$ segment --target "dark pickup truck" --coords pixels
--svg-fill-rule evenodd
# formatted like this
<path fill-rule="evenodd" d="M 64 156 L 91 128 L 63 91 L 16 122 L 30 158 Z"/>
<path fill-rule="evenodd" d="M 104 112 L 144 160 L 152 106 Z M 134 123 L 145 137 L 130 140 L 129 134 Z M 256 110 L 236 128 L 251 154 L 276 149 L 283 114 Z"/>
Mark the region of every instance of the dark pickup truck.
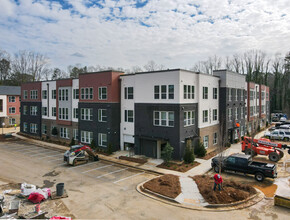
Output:
<path fill-rule="evenodd" d="M 251 155 L 238 154 L 234 154 L 227 157 L 222 157 L 222 162 L 221 167 L 222 171 L 231 171 L 238 172 L 246 174 L 251 174 L 255 175 L 255 179 L 260 182 L 262 182 L 263 181 L 265 177 L 276 178 L 277 176 L 276 165 L 274 164 L 264 163 L 253 161 L 252 160 Z M 215 172 L 218 173 L 219 171 L 219 161 L 221 157 L 216 157 L 212 159 L 211 165 Z"/>

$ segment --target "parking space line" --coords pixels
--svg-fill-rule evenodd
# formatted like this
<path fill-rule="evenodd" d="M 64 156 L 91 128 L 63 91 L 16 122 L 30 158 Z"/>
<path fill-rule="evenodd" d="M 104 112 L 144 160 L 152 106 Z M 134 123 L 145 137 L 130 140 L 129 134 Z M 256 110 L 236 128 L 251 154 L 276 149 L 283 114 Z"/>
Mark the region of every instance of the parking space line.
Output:
<path fill-rule="evenodd" d="M 39 150 L 35 150 L 28 152 L 22 153 L 25 154 L 29 154 L 35 152 L 45 152 L 47 150 L 45 149 L 37 149 Z"/>
<path fill-rule="evenodd" d="M 122 169 L 115 171 L 105 174 L 95 177 L 96 178 L 100 178 L 114 173 L 121 172 L 121 171 L 129 169 L 130 168 L 126 168 Z"/>
<path fill-rule="evenodd" d="M 25 152 L 28 151 L 26 152 L 31 151 L 35 151 L 40 149 L 30 148 L 24 148 L 17 150 L 13 150 L 13 152 L 17 152 L 21 151 Z"/>
<path fill-rule="evenodd" d="M 63 160 L 63 158 L 58 158 L 60 159 L 49 160 L 45 162 L 50 162 L 54 161 Z"/>
<path fill-rule="evenodd" d="M 54 153 L 54 151 L 47 151 L 49 152 L 44 152 L 32 155 L 30 156 L 33 157 L 34 157 L 44 153 Z"/>
<path fill-rule="evenodd" d="M 138 173 L 127 177 L 114 182 L 113 183 L 115 184 L 124 180 L 137 176 L 142 174 L 146 172 L 141 172 L 143 173 Z"/>
<path fill-rule="evenodd" d="M 82 165 L 76 166 L 68 168 L 68 169 L 72 169 L 81 167 L 85 166 L 90 165 L 97 162 L 97 161 L 89 163 Z"/>
<path fill-rule="evenodd" d="M 89 170 L 83 172 L 81 173 L 86 173 L 91 171 L 101 169 L 107 167 L 113 166 L 113 164 L 109 165 L 107 165 L 100 167 Z"/>
<path fill-rule="evenodd" d="M 41 159 L 45 158 L 52 157 L 60 155 L 63 155 L 61 154 L 58 153 L 58 154 L 51 155 L 43 157 L 38 158 L 36 159 Z"/>

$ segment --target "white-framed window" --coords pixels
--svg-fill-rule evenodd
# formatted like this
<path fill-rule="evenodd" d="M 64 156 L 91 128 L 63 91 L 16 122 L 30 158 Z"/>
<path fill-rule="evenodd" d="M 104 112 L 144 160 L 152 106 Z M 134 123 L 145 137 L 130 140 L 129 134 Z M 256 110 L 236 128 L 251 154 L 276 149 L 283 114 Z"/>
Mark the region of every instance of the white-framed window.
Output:
<path fill-rule="evenodd" d="M 68 108 L 59 108 L 58 117 L 60 120 L 68 120 Z"/>
<path fill-rule="evenodd" d="M 153 124 L 156 126 L 173 127 L 174 127 L 174 112 L 172 111 L 155 111 L 153 112 L 154 116 L 154 119 Z"/>
<path fill-rule="evenodd" d="M 98 91 L 99 89 L 99 100 L 106 100 L 107 98 L 107 87 L 99 87 Z"/>
<path fill-rule="evenodd" d="M 174 85 L 168 85 L 168 98 L 170 99 L 174 99 Z"/>
<path fill-rule="evenodd" d="M 269 94 L 270 93 L 266 92 L 266 97 L 267 101 L 269 98 Z"/>
<path fill-rule="evenodd" d="M 69 97 L 68 93 L 68 89 L 59 89 L 58 92 L 59 96 L 58 97 L 59 101 L 68 101 L 68 95 Z"/>
<path fill-rule="evenodd" d="M 38 99 L 38 91 L 36 90 L 31 90 L 30 93 L 30 99 Z"/>
<path fill-rule="evenodd" d="M 47 99 L 47 90 L 42 90 L 42 99 Z"/>
<path fill-rule="evenodd" d="M 261 93 L 261 99 L 264 100 L 265 98 L 265 92 L 263 90 Z"/>
<path fill-rule="evenodd" d="M 73 118 L 77 119 L 79 117 L 78 114 L 78 108 L 73 108 Z"/>
<path fill-rule="evenodd" d="M 30 126 L 30 133 L 37 133 L 38 125 L 33 123 L 31 123 Z"/>
<path fill-rule="evenodd" d="M 184 94 L 184 99 L 194 99 L 195 95 L 195 87 L 190 85 L 185 85 L 183 86 Z"/>
<path fill-rule="evenodd" d="M 101 122 L 107 122 L 107 109 L 98 109 L 98 121 Z"/>
<path fill-rule="evenodd" d="M 107 134 L 101 133 L 99 133 L 98 136 L 98 145 L 103 147 L 107 147 Z"/>
<path fill-rule="evenodd" d="M 26 90 L 23 91 L 24 96 L 23 99 L 28 99 L 28 91 Z"/>
<path fill-rule="evenodd" d="M 52 99 L 56 99 L 56 90 L 52 90 Z"/>
<path fill-rule="evenodd" d="M 78 140 L 79 138 L 78 133 L 78 129 L 73 129 L 73 136 L 74 140 Z"/>
<path fill-rule="evenodd" d="M 252 90 L 250 90 L 250 100 L 254 100 L 254 91 Z"/>
<path fill-rule="evenodd" d="M 24 132 L 28 132 L 28 124 L 29 123 L 25 122 L 23 124 L 23 130 Z"/>
<path fill-rule="evenodd" d="M 195 112 L 194 110 L 192 111 L 184 111 L 184 127 L 186 126 L 190 126 L 195 124 Z"/>
<path fill-rule="evenodd" d="M 8 101 L 11 102 L 16 102 L 16 97 L 14 96 L 9 96 Z"/>
<path fill-rule="evenodd" d="M 203 137 L 203 144 L 205 148 L 208 148 L 209 140 L 209 136 L 207 135 Z"/>
<path fill-rule="evenodd" d="M 159 85 L 155 85 L 154 88 L 154 99 L 160 99 L 160 86 Z"/>
<path fill-rule="evenodd" d="M 14 118 L 9 118 L 9 125 L 15 125 L 16 123 L 16 119 Z"/>
<path fill-rule="evenodd" d="M 42 114 L 43 116 L 47 116 L 47 107 L 42 107 Z"/>
<path fill-rule="evenodd" d="M 174 85 L 155 85 L 154 88 L 154 99 L 174 99 Z"/>
<path fill-rule="evenodd" d="M 235 101 L 238 101 L 238 89 L 235 89 Z"/>
<path fill-rule="evenodd" d="M 91 144 L 91 143 L 93 139 L 93 132 L 85 131 L 81 131 L 81 142 L 84 143 Z"/>
<path fill-rule="evenodd" d="M 124 88 L 125 92 L 125 99 L 134 99 L 134 88 L 132 87 L 126 87 Z"/>
<path fill-rule="evenodd" d="M 208 121 L 208 110 L 203 110 L 203 123 L 209 122 Z"/>
<path fill-rule="evenodd" d="M 81 120 L 92 121 L 93 119 L 93 109 L 91 108 L 81 108 Z"/>
<path fill-rule="evenodd" d="M 167 86 L 165 85 L 161 85 L 161 99 L 167 99 Z"/>
<path fill-rule="evenodd" d="M 217 109 L 213 109 L 213 121 L 217 121 L 218 119 Z"/>
<path fill-rule="evenodd" d="M 230 108 L 227 109 L 228 113 L 228 121 L 232 121 L 232 109 Z"/>
<path fill-rule="evenodd" d="M 243 119 L 244 117 L 244 107 L 241 107 L 240 110 L 240 118 Z"/>
<path fill-rule="evenodd" d="M 79 89 L 73 89 L 73 99 L 79 99 Z"/>
<path fill-rule="evenodd" d="M 125 122 L 134 122 L 134 111 L 132 110 L 126 110 L 124 111 L 125 117 Z"/>
<path fill-rule="evenodd" d="M 9 107 L 9 114 L 15 114 L 16 112 L 16 108 L 14 107 Z"/>
<path fill-rule="evenodd" d="M 254 106 L 251 106 L 250 109 L 250 116 L 253 116 L 254 114 Z"/>
<path fill-rule="evenodd" d="M 47 125 L 46 124 L 42 124 L 42 134 L 46 134 L 45 135 L 47 134 Z"/>
<path fill-rule="evenodd" d="M 240 101 L 244 101 L 244 90 L 241 90 L 240 93 L 241 94 L 240 97 Z"/>
<path fill-rule="evenodd" d="M 0 112 L 3 112 L 3 99 L 0 99 Z"/>
<path fill-rule="evenodd" d="M 234 138 L 235 140 L 238 139 L 238 129 L 235 129 L 234 132 Z"/>
<path fill-rule="evenodd" d="M 203 87 L 203 99 L 208 99 L 208 87 Z"/>
<path fill-rule="evenodd" d="M 217 88 L 213 88 L 213 99 L 218 99 L 218 89 Z"/>
<path fill-rule="evenodd" d="M 238 107 L 235 107 L 235 120 L 238 120 Z"/>
<path fill-rule="evenodd" d="M 232 89 L 230 87 L 228 90 L 229 94 L 228 92 L 228 101 L 232 101 Z"/>
<path fill-rule="evenodd" d="M 55 117 L 56 117 L 56 107 L 52 107 L 51 115 Z"/>
<path fill-rule="evenodd" d="M 216 145 L 218 142 L 218 134 L 216 131 L 213 135 L 213 145 Z"/>
<path fill-rule="evenodd" d="M 265 105 L 262 105 L 261 108 L 261 113 L 264 114 L 265 112 Z"/>
<path fill-rule="evenodd" d="M 30 115 L 36 116 L 37 114 L 37 110 L 38 110 L 37 106 L 30 106 Z"/>
<path fill-rule="evenodd" d="M 68 128 L 62 127 L 60 127 L 60 137 L 62 138 L 69 139 L 69 133 Z"/>
<path fill-rule="evenodd" d="M 81 99 L 86 100 L 92 100 L 93 98 L 93 89 L 92 87 L 89 87 L 85 88 L 81 88 Z"/>

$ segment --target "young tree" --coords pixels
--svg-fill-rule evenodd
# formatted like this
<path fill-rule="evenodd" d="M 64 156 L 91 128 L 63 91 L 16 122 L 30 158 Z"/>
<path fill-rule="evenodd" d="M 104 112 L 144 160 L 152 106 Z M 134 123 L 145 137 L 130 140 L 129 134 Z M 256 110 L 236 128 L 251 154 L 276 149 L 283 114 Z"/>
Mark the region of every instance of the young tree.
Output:
<path fill-rule="evenodd" d="M 169 144 L 171 143 L 167 142 L 165 147 L 164 148 L 161 153 L 161 156 L 165 163 L 166 164 L 172 159 L 172 155 L 174 148 Z"/>

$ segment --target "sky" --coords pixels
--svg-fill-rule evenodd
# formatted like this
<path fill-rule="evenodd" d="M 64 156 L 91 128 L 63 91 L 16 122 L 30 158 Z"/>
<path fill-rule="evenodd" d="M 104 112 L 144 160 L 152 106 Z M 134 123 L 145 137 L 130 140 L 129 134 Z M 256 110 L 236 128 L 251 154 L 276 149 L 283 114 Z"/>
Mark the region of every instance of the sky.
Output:
<path fill-rule="evenodd" d="M 79 64 L 89 66 L 94 65 L 128 68 L 135 66 L 144 66 L 150 59 L 169 68 L 190 68 L 198 61 L 205 60 L 210 56 L 216 55 L 221 56 L 230 56 L 236 53 L 242 53 L 248 50 L 255 49 L 265 51 L 270 57 L 279 52 L 284 55 L 290 50 L 290 7 L 289 0 L 49 0 L 0 0 L 0 48 L 12 54 L 22 50 L 39 52 L 50 58 L 50 65 L 54 67 L 65 68 L 69 65 Z"/>

